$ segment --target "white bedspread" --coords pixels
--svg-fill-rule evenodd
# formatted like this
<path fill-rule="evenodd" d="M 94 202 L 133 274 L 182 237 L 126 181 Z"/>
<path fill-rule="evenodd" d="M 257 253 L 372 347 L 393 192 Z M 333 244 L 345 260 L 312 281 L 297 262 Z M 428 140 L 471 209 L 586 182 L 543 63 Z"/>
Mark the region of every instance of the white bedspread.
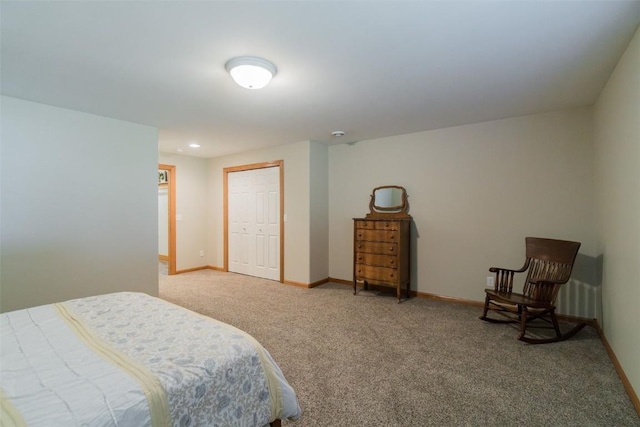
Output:
<path fill-rule="evenodd" d="M 94 426 L 262 426 L 277 418 L 297 419 L 301 412 L 294 392 L 269 354 L 256 340 L 241 330 L 158 299 L 139 293 L 116 293 L 1 314 L 1 377 L 2 425 L 59 426 L 85 425 Z"/>

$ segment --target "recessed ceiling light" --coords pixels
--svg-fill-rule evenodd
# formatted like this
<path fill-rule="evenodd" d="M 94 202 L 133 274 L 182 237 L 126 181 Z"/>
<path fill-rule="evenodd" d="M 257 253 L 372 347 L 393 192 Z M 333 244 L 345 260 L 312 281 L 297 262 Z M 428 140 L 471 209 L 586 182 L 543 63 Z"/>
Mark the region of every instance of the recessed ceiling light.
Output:
<path fill-rule="evenodd" d="M 184 151 L 180 148 L 178 148 L 177 147 L 176 152 L 182 152 Z"/>
<path fill-rule="evenodd" d="M 200 145 L 196 143 L 192 143 L 188 145 L 190 146 L 188 147 L 195 148 L 200 148 Z"/>

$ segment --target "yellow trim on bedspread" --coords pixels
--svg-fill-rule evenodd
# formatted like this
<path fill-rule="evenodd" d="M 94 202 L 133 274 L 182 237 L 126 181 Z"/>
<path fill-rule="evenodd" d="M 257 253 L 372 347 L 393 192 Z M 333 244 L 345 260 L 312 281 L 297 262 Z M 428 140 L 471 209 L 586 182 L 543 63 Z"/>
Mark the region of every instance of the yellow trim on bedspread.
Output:
<path fill-rule="evenodd" d="M 271 422 L 280 417 L 283 411 L 284 404 L 282 396 L 282 392 L 280 388 L 277 375 L 274 371 L 273 365 L 271 364 L 262 350 L 262 347 L 257 340 L 250 335 L 245 333 L 246 337 L 251 341 L 259 355 L 262 366 L 267 382 L 269 389 L 271 405 L 271 412 L 272 416 Z"/>
<path fill-rule="evenodd" d="M 4 427 L 21 427 L 27 425 L 19 412 L 13 405 L 9 399 L 5 396 L 3 391 L 0 389 L 0 425 Z"/>
<path fill-rule="evenodd" d="M 146 397 L 149 409 L 152 426 L 157 427 L 162 427 L 171 425 L 171 419 L 166 394 L 160 382 L 147 368 L 131 359 L 126 355 L 111 347 L 97 336 L 63 303 L 57 303 L 53 305 L 57 313 L 82 340 L 90 348 L 97 354 L 98 354 L 127 373 L 139 383 Z"/>

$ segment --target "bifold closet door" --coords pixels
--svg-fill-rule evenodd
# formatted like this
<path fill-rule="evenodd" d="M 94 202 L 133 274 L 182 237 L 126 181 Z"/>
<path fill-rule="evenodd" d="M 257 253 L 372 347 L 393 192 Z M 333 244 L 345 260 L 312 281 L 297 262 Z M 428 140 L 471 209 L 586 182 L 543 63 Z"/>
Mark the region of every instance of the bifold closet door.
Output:
<path fill-rule="evenodd" d="M 279 200 L 279 167 L 263 168 L 228 173 L 228 235 L 229 271 L 275 280 L 279 280 L 280 275 L 279 268 L 280 205 Z"/>

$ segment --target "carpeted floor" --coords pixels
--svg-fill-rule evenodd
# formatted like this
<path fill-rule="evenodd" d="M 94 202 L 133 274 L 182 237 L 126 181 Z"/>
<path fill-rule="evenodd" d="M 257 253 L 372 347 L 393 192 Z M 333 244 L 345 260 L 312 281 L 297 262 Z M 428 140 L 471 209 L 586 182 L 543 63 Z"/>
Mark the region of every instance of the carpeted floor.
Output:
<path fill-rule="evenodd" d="M 640 426 L 640 420 L 596 332 L 588 326 L 571 340 L 553 344 L 532 346 L 516 340 L 517 331 L 508 325 L 489 324 L 479 320 L 480 309 L 463 305 L 417 298 L 398 304 L 393 296 L 361 291 L 355 297 L 348 286 L 329 283 L 309 290 L 242 275 L 205 270 L 173 276 L 160 276 L 160 296 L 169 301 L 241 328 L 251 334 L 267 348 L 297 392 L 303 415 L 299 421 L 282 423 L 287 426 L 603 426 Z"/>

